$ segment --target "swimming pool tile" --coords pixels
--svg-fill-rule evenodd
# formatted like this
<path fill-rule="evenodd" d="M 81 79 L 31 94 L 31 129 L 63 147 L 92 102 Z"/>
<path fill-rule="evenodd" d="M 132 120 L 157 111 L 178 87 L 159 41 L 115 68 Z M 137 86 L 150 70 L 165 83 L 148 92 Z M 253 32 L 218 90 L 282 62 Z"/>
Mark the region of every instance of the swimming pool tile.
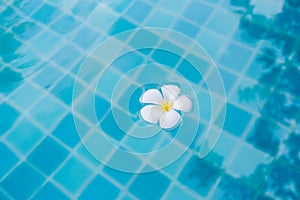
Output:
<path fill-rule="evenodd" d="M 167 13 L 162 10 L 158 9 L 154 9 L 152 12 L 154 13 L 146 20 L 145 25 L 149 27 L 168 27 L 174 19 L 174 17 Z"/>
<path fill-rule="evenodd" d="M 71 11 L 72 13 L 73 14 L 83 19 L 87 19 L 90 14 L 92 13 L 93 9 L 95 9 L 97 5 L 97 3 L 93 0 L 79 0 L 74 6 Z"/>
<path fill-rule="evenodd" d="M 0 114 L 1 118 L 0 123 L 0 135 L 2 135 L 13 126 L 13 125 L 19 116 L 21 114 L 18 111 L 8 104 L 4 102 L 0 104 Z"/>
<path fill-rule="evenodd" d="M 39 25 L 36 23 L 32 21 L 24 21 L 24 22 L 17 25 L 13 26 L 12 31 L 19 36 L 21 40 L 29 40 L 35 36 L 36 35 L 44 29 Z"/>
<path fill-rule="evenodd" d="M 285 71 L 283 76 L 280 79 L 279 84 L 279 88 L 285 91 L 294 96 L 299 98 L 300 96 L 300 87 L 299 83 L 300 73 L 300 69 L 295 67 L 288 67 Z"/>
<path fill-rule="evenodd" d="M 185 34 L 190 37 L 192 38 L 195 37 L 200 30 L 199 27 L 196 26 L 185 20 L 177 20 L 175 24 L 172 28 L 175 30 Z"/>
<path fill-rule="evenodd" d="M 280 199 L 299 199 L 300 197 L 300 174 L 299 170 L 298 170 L 278 161 L 277 162 L 275 161 L 271 166 L 270 172 L 266 177 L 265 185 L 263 187 L 262 191 L 265 193 L 270 193 L 274 195 L 276 197 Z"/>
<path fill-rule="evenodd" d="M 120 17 L 110 28 L 108 31 L 108 32 L 110 35 L 114 35 L 122 32 L 125 31 L 135 28 L 136 28 L 136 24 L 135 26 L 134 24 L 130 22 L 126 19 L 122 17 Z"/>
<path fill-rule="evenodd" d="M 190 4 L 188 6 L 183 13 L 183 16 L 192 21 L 198 24 L 198 25 L 202 25 L 207 20 L 211 13 L 213 9 L 209 6 L 208 5 L 201 2 L 200 1 L 192 0 Z"/>
<path fill-rule="evenodd" d="M 188 162 L 185 166 L 178 178 L 181 184 L 182 184 L 192 189 L 196 192 L 200 194 L 202 196 L 206 196 L 208 193 L 210 189 L 217 180 L 219 177 L 221 173 L 220 169 L 219 169 L 196 156 L 193 156 Z"/>
<path fill-rule="evenodd" d="M 0 35 L 0 57 L 1 57 L 3 61 L 8 63 L 16 59 L 17 56 L 16 51 L 21 45 L 20 41 L 16 39 L 16 38 L 13 34 L 9 33 L 5 33 Z"/>
<path fill-rule="evenodd" d="M 63 75 L 63 73 L 56 68 L 53 64 L 47 63 L 43 63 L 40 67 L 41 69 L 35 75 L 35 77 L 33 77 L 33 82 L 38 84 L 39 86 L 44 88 L 45 89 L 49 88 L 50 87 L 55 84 L 56 81 L 60 79 Z M 47 78 L 47 79 L 45 78 L 46 76 Z"/>
<path fill-rule="evenodd" d="M 236 82 L 238 77 L 234 74 L 224 69 L 220 68 L 219 71 L 223 81 L 225 89 L 226 94 L 230 94 L 229 93 L 234 85 L 235 85 Z"/>
<path fill-rule="evenodd" d="M 238 16 L 234 13 L 223 9 L 217 9 L 213 16 L 208 23 L 207 27 L 210 29 L 223 35 L 229 35 L 229 34 L 234 32 L 234 31 L 238 26 L 239 20 Z"/>
<path fill-rule="evenodd" d="M 121 13 L 125 10 L 127 9 L 131 2 L 131 1 L 126 0 L 124 1 L 119 1 L 114 4 L 110 5 L 116 12 Z"/>
<path fill-rule="evenodd" d="M 294 132 L 291 133 L 290 132 L 288 138 L 284 141 L 283 150 L 280 154 L 280 157 L 284 160 L 293 165 L 296 167 L 300 167 L 300 146 L 298 145 L 300 141 L 300 135 Z"/>
<path fill-rule="evenodd" d="M 1 190 L 3 189 L 0 189 L 0 199 L 5 200 L 9 200 L 12 198 L 10 197 Z"/>
<path fill-rule="evenodd" d="M 226 113 L 224 125 L 224 129 L 232 134 L 236 136 L 241 136 L 245 130 L 249 122 L 252 117 L 253 116 L 249 113 L 229 103 L 228 103 L 226 107 Z"/>
<path fill-rule="evenodd" d="M 12 145 L 20 152 L 24 155 L 28 153 L 41 138 L 43 137 L 44 133 L 37 127 L 25 118 L 23 117 L 21 120 L 13 130 L 7 135 L 6 140 Z"/>
<path fill-rule="evenodd" d="M 194 200 L 198 199 L 197 197 L 193 196 L 187 191 L 182 187 L 176 184 L 171 188 L 171 189 L 165 199 L 168 200 L 173 200 L 177 199 L 184 200 Z"/>
<path fill-rule="evenodd" d="M 101 32 L 104 32 L 118 19 L 119 15 L 111 9 L 105 4 L 98 4 L 90 15 L 87 21 L 87 23 Z"/>
<path fill-rule="evenodd" d="M 129 188 L 130 193 L 131 192 L 139 198 L 147 200 L 152 200 L 161 199 L 161 198 L 165 191 L 168 187 L 171 181 L 169 179 L 159 172 L 150 172 L 152 173 L 138 174 L 137 176 L 133 181 Z"/>
<path fill-rule="evenodd" d="M 168 51 L 163 50 L 159 49 L 156 49 L 153 54 L 152 57 L 152 58 L 161 64 L 165 65 L 169 67 L 175 67 L 175 66 L 178 62 L 180 58 L 179 56 L 175 54 Z M 164 44 L 163 46 L 165 46 Z"/>
<path fill-rule="evenodd" d="M 66 111 L 65 107 L 60 104 L 57 100 L 52 97 L 48 95 L 43 98 L 33 107 L 29 110 L 29 114 L 39 123 L 45 128 L 49 130 L 57 121 L 58 118 L 62 117 Z M 47 115 L 44 114 L 47 113 Z"/>
<path fill-rule="evenodd" d="M 32 45 L 39 53 L 40 54 L 47 57 L 52 55 L 55 54 L 57 49 L 64 43 L 61 37 L 57 36 L 57 35 L 50 31 L 45 31 L 32 39 L 31 43 Z"/>
<path fill-rule="evenodd" d="M 97 91 L 98 92 L 104 96 L 111 98 L 114 90 L 114 87 L 120 78 L 122 76 L 115 72 L 112 67 L 110 67 L 106 69 L 102 75 L 100 80 L 99 81 L 96 89 Z M 109 83 L 111 84 L 106 84 Z"/>
<path fill-rule="evenodd" d="M 82 55 L 82 54 L 75 46 L 67 45 L 58 50 L 57 53 L 53 56 L 51 58 L 52 62 L 53 61 L 61 67 L 67 70 L 69 70 L 73 68 L 77 62 L 81 59 Z"/>
<path fill-rule="evenodd" d="M 122 130 L 119 127 L 114 118 L 114 116 L 112 112 L 109 112 L 108 114 L 100 124 L 101 127 L 104 132 L 111 137 L 119 141 L 123 138 L 126 133 Z"/>
<path fill-rule="evenodd" d="M 134 68 L 144 63 L 144 57 L 136 52 L 130 52 L 126 54 L 119 57 L 111 63 L 112 66 L 118 70 L 123 73 L 125 73 Z"/>
<path fill-rule="evenodd" d="M 44 24 L 48 24 L 55 19 L 57 18 L 55 17 L 62 15 L 62 11 L 57 8 L 58 7 L 52 7 L 54 6 L 47 4 L 43 4 L 32 16 L 32 18 Z"/>
<path fill-rule="evenodd" d="M 43 95 L 43 93 L 42 91 L 31 84 L 27 83 L 26 84 L 24 83 L 18 90 L 18 91 L 13 94 L 8 98 L 13 102 L 19 107 L 24 110 L 26 110 L 36 102 L 34 101 Z"/>
<path fill-rule="evenodd" d="M 95 110 L 98 120 L 104 119 L 103 118 L 104 116 L 111 107 L 111 103 L 106 100 L 98 95 L 95 95 Z"/>
<path fill-rule="evenodd" d="M 224 175 L 218 185 L 216 190 L 211 198 L 214 199 L 224 200 L 231 199 L 237 199 L 250 200 L 254 199 L 256 195 L 256 191 L 252 188 L 244 183 L 243 182 L 242 180 L 234 178 L 228 175 Z"/>
<path fill-rule="evenodd" d="M 67 150 L 54 140 L 52 138 L 48 137 L 47 137 L 40 143 L 28 157 L 28 161 L 31 163 L 47 175 L 49 175 L 64 161 L 68 154 Z"/>
<path fill-rule="evenodd" d="M 106 165 L 103 169 L 104 174 L 105 173 L 120 183 L 124 185 L 128 183 L 128 182 L 133 176 L 133 174 L 132 173 L 128 173 L 116 170 L 117 169 L 113 169 L 107 166 Z"/>
<path fill-rule="evenodd" d="M 100 36 L 100 34 L 94 30 L 90 28 L 87 26 L 83 26 L 76 34 L 75 39 L 74 37 L 73 42 L 77 45 L 84 51 L 85 51 L 92 47 L 97 40 Z"/>
<path fill-rule="evenodd" d="M 140 23 L 144 21 L 145 19 L 149 14 L 152 8 L 151 9 L 151 5 L 143 1 L 135 1 L 127 11 L 125 14 L 126 15 L 130 17 L 131 19 L 135 20 Z"/>
<path fill-rule="evenodd" d="M 179 65 L 177 69 L 178 72 L 182 74 L 185 78 L 186 79 L 191 81 L 195 83 L 195 84 L 199 84 L 202 79 L 202 77 L 192 64 L 186 60 L 183 60 Z"/>
<path fill-rule="evenodd" d="M 23 79 L 22 74 L 16 71 L 9 67 L 4 67 L 4 69 L 0 70 L 0 92 L 4 95 L 8 95 L 13 92 L 16 88 L 18 88 L 20 84 L 21 84 Z"/>
<path fill-rule="evenodd" d="M 15 154 L 15 153 L 11 151 L 9 147 L 8 147 L 2 143 L 0 143 L 0 156 L 1 154 L 0 161 L 0 178 L 1 178 L 16 164 L 19 159 L 18 158 Z"/>
<path fill-rule="evenodd" d="M 37 192 L 33 197 L 32 199 L 35 200 L 42 200 L 40 199 L 47 200 L 51 200 L 55 199 L 60 200 L 68 200 L 69 198 L 59 189 L 53 184 L 50 182 L 49 182 L 40 189 Z"/>
<path fill-rule="evenodd" d="M 70 113 L 65 117 L 63 118 L 59 124 L 52 132 L 53 135 L 65 144 L 69 146 L 70 147 L 75 147 L 75 146 L 80 140 L 78 136 L 77 130 L 74 121 L 74 119 L 71 113 Z"/>
<path fill-rule="evenodd" d="M 144 49 L 148 47 L 148 48 L 153 46 L 157 44 L 158 43 L 160 39 L 159 35 L 156 34 L 152 32 L 145 30 L 139 30 L 138 32 L 134 34 L 134 35 L 130 40 L 129 42 L 128 42 L 130 46 L 138 50 L 128 53 L 130 55 L 132 54 L 136 56 L 142 56 L 136 53 L 140 52 L 139 51 L 141 47 L 141 46 L 145 48 Z M 136 54 L 138 55 L 135 55 Z"/>
<path fill-rule="evenodd" d="M 26 163 L 22 163 L 9 174 L 0 184 L 0 185 L 12 198 L 17 199 L 27 199 L 38 189 L 45 179 L 41 174 L 29 165 Z"/>
<path fill-rule="evenodd" d="M 279 151 L 280 145 L 282 141 L 282 140 L 287 133 L 287 130 L 286 130 L 281 127 L 280 127 L 275 123 L 270 120 L 263 117 L 261 117 L 256 120 L 255 124 L 252 129 L 248 135 L 246 141 L 255 146 L 255 148 L 259 149 L 267 153 L 272 156 L 276 156 Z"/>
<path fill-rule="evenodd" d="M 73 91 L 74 81 L 73 77 L 67 75 L 60 79 L 59 81 L 51 91 L 51 93 L 65 103 L 65 104 L 70 105 L 71 105 L 73 96 Z"/>
<path fill-rule="evenodd" d="M 169 10 L 168 11 L 177 13 L 178 12 L 183 8 L 186 3 L 185 1 L 177 0 L 170 1 L 166 0 L 160 0 L 158 6 L 165 10 Z"/>
<path fill-rule="evenodd" d="M 1 11 L 0 16 L 0 25 L 5 27 L 9 27 L 14 24 L 14 21 L 20 20 L 21 17 L 18 14 L 15 9 L 10 6 L 7 6 L 5 10 L 3 11 Z"/>
<path fill-rule="evenodd" d="M 264 153 L 250 146 L 246 145 L 242 145 L 238 151 L 237 155 L 235 157 L 227 169 L 229 171 L 236 176 L 248 180 L 253 185 L 257 184 L 257 186 L 262 182 L 264 178 L 264 174 L 266 170 L 265 166 L 269 164 L 272 160 L 271 157 Z M 247 157 L 247 159 L 246 160 L 243 158 Z"/>
<path fill-rule="evenodd" d="M 21 11 L 24 15 L 28 16 L 38 8 L 42 3 L 41 1 L 22 0 L 15 0 L 14 2 L 13 0 L 13 5 Z"/>
<path fill-rule="evenodd" d="M 81 23 L 76 19 L 73 17 L 69 15 L 61 17 L 57 22 L 56 22 L 51 26 L 51 30 L 52 29 L 58 33 L 61 34 L 67 34 L 71 32 L 75 29 L 78 28 Z"/>
<path fill-rule="evenodd" d="M 239 45 L 237 45 L 233 43 L 232 43 L 226 48 L 228 49 L 224 52 L 219 60 L 219 63 L 224 66 L 236 71 L 239 72 L 243 71 L 252 53 L 251 51 Z"/>
<path fill-rule="evenodd" d="M 92 172 L 90 168 L 89 168 L 83 163 L 75 157 L 71 157 L 64 165 L 54 176 L 54 180 L 58 182 L 60 184 L 67 190 L 71 193 L 74 194 L 79 190 L 88 179 L 90 176 Z"/>
<path fill-rule="evenodd" d="M 81 200 L 87 200 L 103 198 L 104 199 L 116 199 L 120 191 L 117 187 L 103 177 L 99 175 L 97 175 L 93 180 L 82 193 L 79 198 Z"/>

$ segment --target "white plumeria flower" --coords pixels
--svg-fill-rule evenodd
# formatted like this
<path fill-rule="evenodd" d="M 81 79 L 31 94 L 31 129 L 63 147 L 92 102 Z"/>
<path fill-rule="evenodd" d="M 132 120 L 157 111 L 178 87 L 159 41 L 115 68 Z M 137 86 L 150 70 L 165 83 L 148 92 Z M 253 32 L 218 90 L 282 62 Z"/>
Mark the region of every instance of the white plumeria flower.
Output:
<path fill-rule="evenodd" d="M 140 112 L 140 115 L 143 120 L 152 124 L 157 124 L 159 121 L 159 126 L 163 129 L 169 129 L 173 128 L 178 125 L 181 120 L 181 116 L 179 111 L 184 112 L 190 112 L 192 109 L 192 101 L 185 95 L 180 95 L 180 88 L 175 85 L 165 85 L 161 87 L 161 91 L 154 89 L 150 89 L 143 93 L 140 99 L 140 103 L 150 104 L 143 107 Z"/>

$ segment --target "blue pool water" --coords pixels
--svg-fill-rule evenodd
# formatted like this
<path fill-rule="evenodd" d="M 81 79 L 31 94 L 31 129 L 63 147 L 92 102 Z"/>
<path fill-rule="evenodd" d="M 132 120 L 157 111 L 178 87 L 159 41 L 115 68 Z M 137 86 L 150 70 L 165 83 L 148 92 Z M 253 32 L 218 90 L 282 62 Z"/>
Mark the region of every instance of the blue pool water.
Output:
<path fill-rule="evenodd" d="M 225 200 L 266 199 L 300 199 L 300 2 L 295 0 L 71 0 L 1 0 L 0 5 L 0 200 L 11 199 L 152 199 L 183 200 L 202 199 Z M 180 86 L 181 92 L 193 100 L 193 111 L 181 114 L 182 120 L 175 128 L 168 130 L 162 129 L 157 125 L 151 126 L 141 119 L 139 111 L 144 106 L 140 101 L 141 94 L 152 88 L 160 89 L 163 84 L 175 84 Z"/>

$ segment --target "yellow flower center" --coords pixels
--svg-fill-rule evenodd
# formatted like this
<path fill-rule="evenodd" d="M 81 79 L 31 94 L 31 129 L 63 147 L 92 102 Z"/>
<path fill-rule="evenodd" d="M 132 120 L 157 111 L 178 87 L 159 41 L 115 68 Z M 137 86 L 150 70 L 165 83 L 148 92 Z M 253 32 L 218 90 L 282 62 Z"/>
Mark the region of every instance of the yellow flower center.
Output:
<path fill-rule="evenodd" d="M 165 102 L 161 103 L 161 109 L 165 112 L 169 112 L 173 107 L 173 103 L 169 101 L 163 101 Z"/>

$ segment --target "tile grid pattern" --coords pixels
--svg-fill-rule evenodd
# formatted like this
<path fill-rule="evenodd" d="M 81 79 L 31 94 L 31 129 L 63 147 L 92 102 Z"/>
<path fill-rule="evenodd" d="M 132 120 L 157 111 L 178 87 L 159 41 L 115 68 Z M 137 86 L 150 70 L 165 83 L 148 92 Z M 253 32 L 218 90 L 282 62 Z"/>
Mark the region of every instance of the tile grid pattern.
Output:
<path fill-rule="evenodd" d="M 16 90 L 7 96 L 1 97 L 1 101 L 14 109 L 22 116 L 11 126 L 9 130 L 2 134 L 1 142 L 11 150 L 20 159 L 15 164 L 0 180 L 5 184 L 5 180 L 19 168 L 21 163 L 25 162 L 33 169 L 43 175 L 43 171 L 29 162 L 26 162 L 28 156 L 38 147 L 45 138 L 51 138 L 70 153 L 65 159 L 44 181 L 38 188 L 44 188 L 48 180 L 58 188 L 68 197 L 79 197 L 85 190 L 99 173 L 121 191 L 126 191 L 119 194 L 119 200 L 126 196 L 130 198 L 138 198 L 130 190 L 131 186 L 139 176 L 135 175 L 131 177 L 125 186 L 107 174 L 103 172 L 103 167 L 85 162 L 85 156 L 79 153 L 80 148 L 82 148 L 80 142 L 72 149 L 50 133 L 59 125 L 59 124 L 71 110 L 71 107 L 50 92 L 57 86 L 55 84 L 45 89 L 35 82 L 36 75 L 31 78 L 26 79 L 25 85 L 38 91 L 43 91 L 36 101 L 33 101 L 29 107 L 23 107 L 12 101 L 11 97 L 22 91 L 22 88 Z M 66 45 L 70 45 L 79 52 L 80 57 L 76 59 L 76 63 L 80 63 L 81 58 L 88 53 L 91 48 L 83 49 L 75 43 L 64 36 L 48 29 L 59 20 L 54 19 L 50 24 L 44 25 L 32 17 L 41 9 L 43 5 L 39 5 L 36 9 L 32 10 L 32 15 L 22 15 L 23 20 L 33 21 L 43 27 L 44 31 L 34 37 L 26 42 L 13 33 L 12 29 L 1 26 L 8 34 L 12 34 L 28 48 L 33 51 L 39 60 L 46 61 L 53 66 L 53 70 L 58 71 L 64 76 L 68 75 L 74 79 L 75 77 L 73 69 L 65 69 L 65 66 L 52 61 L 53 56 Z M 238 175 L 231 171 L 231 164 L 235 159 L 241 148 L 245 146 L 250 149 L 257 150 L 251 145 L 247 144 L 246 139 L 258 115 L 257 111 L 235 102 L 231 102 L 232 95 L 238 91 L 239 82 L 244 80 L 247 71 L 256 54 L 260 51 L 260 45 L 256 45 L 254 49 L 246 44 L 238 42 L 231 38 L 233 33 L 223 36 L 216 32 L 213 32 L 224 39 L 228 45 L 232 43 L 252 52 L 252 54 L 241 72 L 237 72 L 228 66 L 224 66 L 220 60 L 227 49 L 226 44 L 214 58 L 216 60 L 221 62 L 220 69 L 223 69 L 238 78 L 228 94 L 229 102 L 238 109 L 243 110 L 251 114 L 251 118 L 241 135 L 237 136 L 231 135 L 230 131 L 223 134 L 238 145 L 233 149 L 231 155 L 227 156 L 228 162 L 225 168 L 229 167 L 229 171 L 225 170 L 227 174 Z M 74 193 L 64 185 L 62 187 L 55 177 L 58 172 L 65 167 L 68 162 L 75 157 L 83 165 L 92 171 L 83 182 L 80 188 Z M 25 118 L 42 132 L 43 136 L 37 140 L 28 152 L 24 153 L 19 151 L 7 138 Z M 193 2 L 200 2 L 205 5 L 214 8 L 210 16 L 206 18 L 206 22 L 200 26 L 200 30 L 194 38 L 201 38 L 202 31 L 213 31 L 207 27 L 210 21 L 217 13 L 218 9 L 225 10 L 222 6 L 225 1 L 220 1 L 216 4 L 205 1 L 188 1 L 181 7 L 181 11 L 178 12 L 178 16 L 166 9 L 159 6 L 166 1 L 161 0 L 157 4 L 150 2 L 142 2 L 155 7 L 152 11 L 154 15 L 154 10 L 159 10 L 173 17 L 173 21 L 167 28 L 172 28 L 180 18 L 196 26 L 199 26 L 191 20 L 180 16 L 188 7 Z M 39 104 L 43 100 L 48 101 L 51 99 L 61 112 L 59 116 L 55 115 L 55 121 L 44 124 L 38 118 L 32 117 L 33 111 Z M 34 40 L 39 37 L 44 38 L 42 34 L 47 32 L 56 37 L 60 37 L 64 42 L 54 47 L 48 55 L 42 55 L 40 49 L 36 49 L 34 45 Z M 178 179 L 180 172 L 185 170 L 193 152 L 191 149 L 189 155 L 179 167 L 175 176 L 164 171 L 159 172 L 173 181 L 163 197 L 167 199 L 171 192 L 173 187 L 181 187 L 182 180 Z M 80 27 L 86 26 L 103 37 L 93 40 L 94 45 L 110 35 L 105 34 L 108 30 L 116 21 L 106 25 L 107 29 L 99 30 L 92 24 L 87 23 L 91 18 L 83 20 L 75 15 L 70 15 L 82 23 L 82 25 L 76 29 L 78 34 Z M 124 11 L 119 13 L 111 10 L 116 19 L 121 17 L 134 24 L 140 27 L 147 26 L 147 21 L 156 16 L 150 14 L 141 24 L 133 18 L 127 17 L 127 12 L 132 5 L 133 7 L 135 0 L 131 2 Z M 213 198 L 221 179 L 219 178 L 210 189 L 206 197 Z M 195 192 L 193 186 L 192 189 L 186 189 L 194 199 L 201 198 L 201 193 Z M 279 126 L 288 129 L 293 129 L 293 127 L 287 127 L 283 124 L 276 122 Z M 53 6 L 57 9 L 55 1 L 48 1 L 49 5 Z M 21 15 L 18 7 L 12 6 L 15 12 Z M 9 195 L 2 186 L 0 191 L 9 197 Z M 33 197 L 41 190 L 37 190 L 30 195 Z M 5 63 L 9 67 L 14 68 L 14 65 Z M 61 75 L 56 81 L 63 80 Z M 250 77 L 246 78 L 252 81 L 257 82 Z M 67 13 L 71 7 L 63 11 Z M 259 154 L 267 155 L 259 150 Z M 71 35 L 76 36 L 76 30 Z M 78 2 L 72 2 L 74 6 Z M 97 6 L 94 11 L 100 6 Z M 283 137 L 286 139 L 287 135 Z"/>

